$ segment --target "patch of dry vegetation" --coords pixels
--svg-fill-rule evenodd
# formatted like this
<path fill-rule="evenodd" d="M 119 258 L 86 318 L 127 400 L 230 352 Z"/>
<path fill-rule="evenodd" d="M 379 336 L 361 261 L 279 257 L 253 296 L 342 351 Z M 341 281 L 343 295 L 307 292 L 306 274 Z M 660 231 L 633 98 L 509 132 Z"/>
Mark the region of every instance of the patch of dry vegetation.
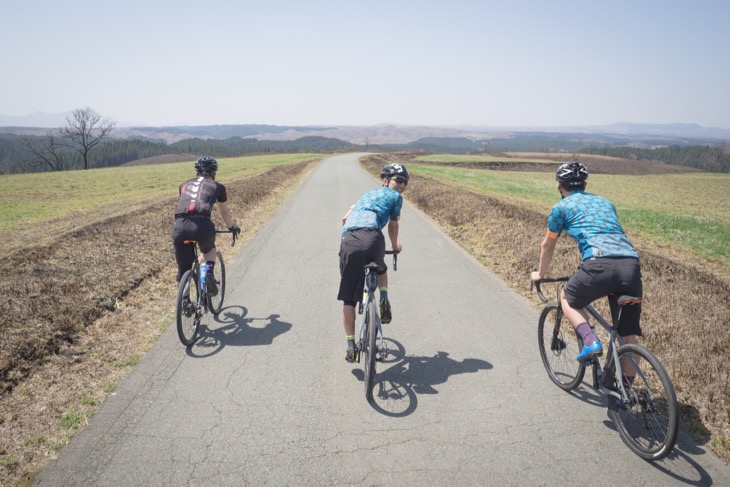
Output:
<path fill-rule="evenodd" d="M 16 252 L 0 261 L 5 285 L 0 288 L 0 474 L 0 485 L 28 484 L 49 459 L 53 459 L 78 429 L 83 427 L 90 416 L 173 320 L 176 270 L 171 242 L 172 210 L 177 202 L 175 197 L 121 216 L 100 219 L 59 237 L 55 243 L 28 248 L 26 252 Z M 242 229 L 241 244 L 251 237 L 281 203 L 288 192 L 304 178 L 313 161 L 278 166 L 254 177 L 226 184 L 233 214 Z M 231 256 L 232 249 L 226 245 L 224 253 Z"/>
<path fill-rule="evenodd" d="M 730 283 L 721 277 L 705 270 L 701 262 L 691 255 L 684 259 L 676 253 L 669 259 L 661 248 L 649 242 L 634 240 L 641 254 L 645 298 L 642 317 L 643 343 L 657 355 L 666 367 L 675 386 L 681 409 L 683 427 L 702 443 L 709 441 L 712 449 L 726 462 L 730 461 L 730 369 L 726 365 L 727 352 L 730 348 L 730 308 L 728 302 Z M 417 170 L 412 172 L 406 198 L 441 225 L 446 233 L 516 291 L 532 300 L 537 308 L 542 304 L 537 297 L 529 292 L 529 270 L 536 264 L 540 244 L 545 233 L 547 214 L 482 194 L 477 194 L 432 178 L 418 175 Z M 570 238 L 560 238 L 558 242 L 550 272 L 551 276 L 570 275 L 580 262 L 576 245 Z M 370 172 L 377 173 L 384 165 L 395 162 L 410 162 L 410 156 L 403 154 L 370 156 L 363 164 Z M 599 311 L 607 313 L 607 306 L 598 304 Z"/>

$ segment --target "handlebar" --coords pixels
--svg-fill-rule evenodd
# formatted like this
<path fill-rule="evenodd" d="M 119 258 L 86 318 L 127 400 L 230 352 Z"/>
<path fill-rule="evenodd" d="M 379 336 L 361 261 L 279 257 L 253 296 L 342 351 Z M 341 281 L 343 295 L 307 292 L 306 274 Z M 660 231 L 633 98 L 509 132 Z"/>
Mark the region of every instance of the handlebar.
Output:
<path fill-rule="evenodd" d="M 386 250 L 385 253 L 387 255 L 393 255 L 393 270 L 397 272 L 397 256 L 399 252 L 399 251 L 394 249 L 392 250 Z"/>
<path fill-rule="evenodd" d="M 230 230 L 222 230 L 216 229 L 216 233 L 230 233 L 232 234 L 232 238 L 231 245 L 233 247 L 238 237 L 237 233 L 234 232 Z"/>
<path fill-rule="evenodd" d="M 534 287 L 538 296 L 542 302 L 546 303 L 549 301 L 547 297 L 545 297 L 541 290 L 541 284 L 544 283 L 567 282 L 570 278 L 570 276 L 563 276 L 565 277 L 553 278 L 544 278 L 540 280 L 531 282 L 531 292 L 534 285 Z"/>

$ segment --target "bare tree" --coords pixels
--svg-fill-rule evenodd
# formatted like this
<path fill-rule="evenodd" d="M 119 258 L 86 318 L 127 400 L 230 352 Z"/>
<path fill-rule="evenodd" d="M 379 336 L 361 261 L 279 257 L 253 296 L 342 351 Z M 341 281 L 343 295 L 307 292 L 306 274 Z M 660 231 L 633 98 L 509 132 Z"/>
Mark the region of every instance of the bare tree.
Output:
<path fill-rule="evenodd" d="M 63 127 L 60 132 L 62 137 L 69 141 L 64 145 L 76 151 L 82 156 L 84 169 L 89 169 L 88 155 L 91 149 L 101 142 L 104 138 L 108 136 L 115 127 L 116 122 L 108 119 L 102 119 L 101 115 L 89 107 L 81 109 L 77 109 L 72 112 L 72 117 L 67 117 L 67 126 Z"/>
<path fill-rule="evenodd" d="M 64 158 L 64 146 L 57 141 L 52 131 L 48 131 L 45 139 L 41 142 L 35 140 L 28 137 L 22 137 L 27 149 L 31 156 L 31 163 L 38 165 L 47 165 L 52 171 L 61 171 L 67 168 L 67 164 Z"/>

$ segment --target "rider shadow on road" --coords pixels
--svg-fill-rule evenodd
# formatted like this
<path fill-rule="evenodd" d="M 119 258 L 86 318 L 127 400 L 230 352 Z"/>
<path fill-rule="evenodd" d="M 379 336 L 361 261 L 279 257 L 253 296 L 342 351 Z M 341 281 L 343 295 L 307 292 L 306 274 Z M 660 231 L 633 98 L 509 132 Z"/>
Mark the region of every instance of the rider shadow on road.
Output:
<path fill-rule="evenodd" d="M 422 356 L 406 357 L 404 347 L 394 339 L 386 338 L 390 353 L 384 363 L 378 362 L 371 405 L 374 409 L 387 416 L 398 417 L 406 416 L 415 411 L 417 404 L 417 395 L 430 395 L 440 393 L 434 386 L 445 383 L 453 375 L 469 373 L 475 373 L 481 370 L 489 370 L 493 368 L 492 364 L 484 360 L 469 358 L 459 361 L 450 358 L 447 352 L 439 351 L 433 356 Z M 364 374 L 361 368 L 353 369 L 353 373 L 360 381 L 364 380 Z"/>
<path fill-rule="evenodd" d="M 272 314 L 266 317 L 247 317 L 248 309 L 242 306 L 230 306 L 223 309 L 214 319 L 214 323 L 201 323 L 197 341 L 188 350 L 188 355 L 201 358 L 214 355 L 227 346 L 252 346 L 271 345 L 276 337 L 289 331 L 293 324 L 279 320 L 280 315 Z"/>

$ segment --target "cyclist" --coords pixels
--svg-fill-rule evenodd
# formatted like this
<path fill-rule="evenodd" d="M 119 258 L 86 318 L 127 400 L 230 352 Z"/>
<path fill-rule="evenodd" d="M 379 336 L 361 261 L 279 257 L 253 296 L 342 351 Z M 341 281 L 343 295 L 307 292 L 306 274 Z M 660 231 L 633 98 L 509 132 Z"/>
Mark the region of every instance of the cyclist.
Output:
<path fill-rule="evenodd" d="M 561 293 L 561 305 L 567 319 L 583 339 L 584 346 L 576 359 L 582 361 L 603 354 L 602 346 L 588 322 L 588 315 L 583 309 L 593 301 L 608 295 L 611 312 L 615 315 L 617 308 L 616 298 L 621 294 L 642 297 L 642 283 L 638 253 L 628 239 L 619 222 L 614 205 L 607 199 L 585 192 L 588 170 L 582 163 L 570 161 L 560 165 L 555 174 L 562 200 L 552 207 L 548 220 L 547 233 L 542 243 L 538 268 L 531 273 L 531 281 L 538 281 L 544 277 L 552 259 L 558 236 L 564 231 L 577 242 L 582 259 L 579 269 L 570 279 Z M 621 313 L 618 331 L 625 343 L 638 343 L 637 336 L 641 336 L 640 320 L 641 304 L 624 307 Z M 630 382 L 633 377 L 632 366 L 622 362 L 622 367 Z"/>
<path fill-rule="evenodd" d="M 390 243 L 393 250 L 402 251 L 402 246 L 398 241 L 400 213 L 403 201 L 402 193 L 406 188 L 409 181 L 409 173 L 403 164 L 390 164 L 381 169 L 381 187 L 367 192 L 352 206 L 342 219 L 343 226 L 339 256 L 341 280 L 337 299 L 343 302 L 343 325 L 347 342 L 346 361 L 353 362 L 357 360 L 357 352 L 355 346 L 355 305 L 362 296 L 364 284 L 364 267 L 370 262 L 377 262 L 383 270 L 378 276 L 378 285 L 380 293 L 380 314 L 382 323 L 390 323 L 392 316 L 391 306 L 388 297 L 388 288 L 387 267 L 384 260 L 385 254 L 385 239 L 381 229 L 387 224 Z"/>
<path fill-rule="evenodd" d="M 175 212 L 175 219 L 172 230 L 172 235 L 176 260 L 178 266 L 177 281 L 178 285 L 183 274 L 192 267 L 195 258 L 192 246 L 184 243 L 185 239 L 197 241 L 207 267 L 206 285 L 209 294 L 215 296 L 218 291 L 213 277 L 216 255 L 215 240 L 216 236 L 214 223 L 211 218 L 212 211 L 217 202 L 222 217 L 228 229 L 238 235 L 241 230 L 232 218 L 228 204 L 227 192 L 225 186 L 214 180 L 218 169 L 218 163 L 213 157 L 203 156 L 195 162 L 196 177 L 188 180 L 181 184 L 179 188 L 179 200 Z"/>

